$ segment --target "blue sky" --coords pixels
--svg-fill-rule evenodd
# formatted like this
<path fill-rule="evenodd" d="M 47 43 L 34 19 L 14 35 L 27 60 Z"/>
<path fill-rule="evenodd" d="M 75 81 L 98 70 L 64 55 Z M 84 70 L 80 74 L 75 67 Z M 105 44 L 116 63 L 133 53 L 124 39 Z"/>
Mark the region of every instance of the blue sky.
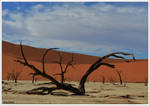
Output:
<path fill-rule="evenodd" d="M 58 3 L 52 2 L 3 2 L 2 7 L 2 13 L 3 17 L 2 26 L 3 27 L 2 32 L 2 39 L 10 42 L 17 43 L 21 40 L 24 42 L 22 43 L 37 47 L 44 48 L 58 47 L 62 49 L 59 50 L 69 51 L 72 52 L 83 53 L 91 55 L 102 56 L 108 53 L 116 51 L 121 51 L 125 52 L 134 53 L 137 58 L 148 58 L 148 12 L 147 14 L 148 8 L 147 3 L 135 2 L 75 2 L 77 3 L 69 2 L 56 2 Z"/>

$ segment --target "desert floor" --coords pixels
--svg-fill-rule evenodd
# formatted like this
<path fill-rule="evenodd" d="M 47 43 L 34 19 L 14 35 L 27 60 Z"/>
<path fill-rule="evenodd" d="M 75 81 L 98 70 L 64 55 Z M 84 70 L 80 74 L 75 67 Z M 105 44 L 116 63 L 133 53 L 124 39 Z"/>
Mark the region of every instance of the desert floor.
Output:
<path fill-rule="evenodd" d="M 148 104 L 148 86 L 144 86 L 144 83 L 126 83 L 126 86 L 117 84 L 113 85 L 112 83 L 107 83 L 103 84 L 100 82 L 87 82 L 85 86 L 86 90 L 86 94 L 85 96 L 73 95 L 69 92 L 63 90 L 59 90 L 53 91 L 53 95 L 48 94 L 48 95 L 27 94 L 26 95 L 26 91 L 36 88 L 41 87 L 51 87 L 55 86 L 52 84 L 48 84 L 47 85 L 48 81 L 38 81 L 35 83 L 33 85 L 31 81 L 18 81 L 18 83 L 16 85 L 13 81 L 9 81 L 3 80 L 2 85 L 2 100 L 3 104 Z M 78 85 L 78 82 L 68 82 L 76 86 Z"/>

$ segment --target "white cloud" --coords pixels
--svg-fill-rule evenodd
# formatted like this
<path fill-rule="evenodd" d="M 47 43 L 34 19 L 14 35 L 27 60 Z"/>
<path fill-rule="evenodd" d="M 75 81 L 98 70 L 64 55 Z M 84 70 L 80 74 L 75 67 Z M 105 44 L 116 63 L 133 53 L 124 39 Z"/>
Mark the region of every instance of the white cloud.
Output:
<path fill-rule="evenodd" d="M 7 10 L 3 10 L 3 16 L 9 15 L 10 19 L 3 18 L 3 39 L 9 39 L 10 41 L 15 40 L 21 40 L 32 41 L 32 45 L 42 47 L 57 47 L 70 50 L 89 51 L 95 51 L 100 49 L 104 52 L 108 52 L 114 49 L 125 48 L 143 50 L 147 49 L 147 14 L 145 8 L 139 7 L 119 7 L 102 3 L 87 7 L 82 4 L 77 5 L 73 6 L 74 5 L 67 4 L 60 6 L 55 6 L 51 7 L 40 4 L 34 6 L 26 13 L 21 12 L 17 13 L 13 13 L 8 14 Z"/>
<path fill-rule="evenodd" d="M 43 5 L 39 4 L 36 5 L 31 8 L 35 11 L 38 11 L 43 8 Z"/>

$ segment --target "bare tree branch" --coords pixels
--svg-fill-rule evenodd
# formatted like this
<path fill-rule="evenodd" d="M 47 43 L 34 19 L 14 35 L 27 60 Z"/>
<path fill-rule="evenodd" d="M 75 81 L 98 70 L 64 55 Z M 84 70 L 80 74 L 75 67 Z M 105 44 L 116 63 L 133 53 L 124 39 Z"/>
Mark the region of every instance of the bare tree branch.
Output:
<path fill-rule="evenodd" d="M 56 85 L 60 85 L 58 84 L 60 83 L 51 76 L 42 72 L 34 66 L 29 64 L 28 63 L 26 59 L 23 51 L 22 42 L 20 42 L 20 46 L 22 55 L 25 62 L 18 60 L 16 60 L 16 62 L 20 62 L 19 63 L 29 67 L 30 68 L 36 72 L 34 73 L 37 73 L 42 76 L 50 80 L 56 84 Z"/>
<path fill-rule="evenodd" d="M 67 68 L 70 66 L 74 67 L 73 66 L 73 60 L 74 58 L 72 53 L 72 57 L 71 61 L 68 62 L 63 72 L 66 73 L 67 72 Z"/>
<path fill-rule="evenodd" d="M 118 54 L 132 56 L 133 60 L 135 60 L 135 58 L 133 54 L 121 52 L 114 52 L 112 53 L 111 53 L 107 55 L 106 55 L 99 59 L 90 66 L 90 67 L 82 77 L 80 81 L 79 88 L 81 92 L 85 93 L 85 87 L 84 86 L 88 76 L 95 70 L 101 66 L 101 65 L 105 65 L 109 67 L 114 68 L 114 65 L 113 65 L 106 63 L 102 63 L 103 60 L 110 57 L 110 56 L 114 56 L 115 57 L 120 58 L 120 56 L 116 56 L 116 54 Z"/>
<path fill-rule="evenodd" d="M 102 57 L 101 60 L 108 58 L 108 57 L 113 56 L 113 57 L 116 57 L 116 54 L 120 54 L 120 55 L 127 55 L 127 56 L 131 56 L 133 60 L 136 60 L 133 54 L 130 54 L 130 53 L 124 53 L 124 52 L 115 52 Z M 117 58 L 123 58 L 121 56 L 118 56 Z M 124 58 L 123 59 L 124 59 Z"/>
<path fill-rule="evenodd" d="M 28 63 L 28 62 L 25 57 L 23 52 L 22 41 L 20 43 L 21 53 L 24 60 L 27 65 Z"/>
<path fill-rule="evenodd" d="M 43 69 L 43 73 L 45 73 L 45 67 L 44 63 L 45 61 L 45 57 L 48 52 L 48 51 L 56 49 L 59 49 L 57 48 L 49 48 L 51 49 L 47 49 L 44 54 L 42 60 Z"/>
<path fill-rule="evenodd" d="M 100 64 L 96 64 L 95 67 L 92 68 L 95 70 L 102 65 L 109 66 L 107 67 L 115 68 L 115 65 L 114 65 L 107 63 L 98 63 Z"/>
<path fill-rule="evenodd" d="M 73 66 L 73 58 L 74 58 L 72 53 L 72 56 L 71 61 L 68 62 L 65 66 L 65 67 L 64 69 L 62 65 L 63 63 L 63 58 L 60 52 L 58 53 L 59 57 L 59 61 L 52 61 L 55 63 L 59 64 L 61 72 L 62 73 L 56 74 L 53 75 L 60 75 L 61 77 L 61 83 L 63 83 L 65 78 L 64 77 L 65 72 L 66 73 L 69 66 Z"/>
<path fill-rule="evenodd" d="M 123 71 L 120 71 L 116 70 L 117 73 L 119 77 L 120 82 L 121 86 L 123 82 L 122 79 L 121 72 Z"/>
<path fill-rule="evenodd" d="M 61 70 L 62 74 L 63 72 L 62 61 L 62 57 L 60 52 L 58 53 L 59 57 L 59 63 Z"/>
<path fill-rule="evenodd" d="M 23 71 L 17 71 L 17 72 L 13 70 L 13 72 L 11 74 L 12 80 L 16 81 L 14 82 L 17 83 L 19 77 L 22 72 Z"/>
<path fill-rule="evenodd" d="M 112 55 L 114 57 L 123 59 L 125 62 L 129 62 L 129 60 L 121 56 L 115 55 L 116 54 Z"/>
<path fill-rule="evenodd" d="M 28 75 L 32 75 L 32 83 L 36 82 L 35 81 L 35 76 L 40 75 L 37 73 L 31 73 Z"/>
<path fill-rule="evenodd" d="M 7 72 L 7 81 L 9 81 L 11 77 L 12 73 Z"/>

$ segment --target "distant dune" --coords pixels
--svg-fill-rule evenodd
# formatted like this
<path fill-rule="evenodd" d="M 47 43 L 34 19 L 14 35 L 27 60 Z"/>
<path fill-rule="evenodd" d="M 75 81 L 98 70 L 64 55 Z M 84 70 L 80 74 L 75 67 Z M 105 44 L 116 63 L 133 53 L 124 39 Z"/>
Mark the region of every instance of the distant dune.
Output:
<path fill-rule="evenodd" d="M 121 70 L 122 72 L 123 81 L 128 82 L 144 82 L 147 77 L 148 79 L 148 61 L 147 59 L 143 59 L 137 60 L 134 62 L 126 63 L 122 61 L 124 60 L 118 59 L 108 59 L 104 61 L 117 65 L 115 69 L 113 69 L 103 66 L 101 67 L 90 75 L 88 78 L 88 81 L 102 81 L 102 77 L 103 75 L 106 79 L 106 81 L 109 81 L 111 77 L 116 81 L 119 81 L 119 78 L 116 72 L 116 70 Z M 2 79 L 5 80 L 7 79 L 7 74 L 8 72 L 17 71 L 22 71 L 21 75 L 19 79 L 22 80 L 30 80 L 33 78 L 28 74 L 30 73 L 34 72 L 33 71 L 27 67 L 15 62 L 14 60 L 18 59 L 16 58 L 21 58 L 20 48 L 19 45 L 14 44 L 4 41 L 2 43 Z M 73 52 L 74 58 L 75 68 L 69 68 L 69 70 L 67 74 L 65 76 L 67 81 L 79 81 L 85 72 L 90 66 L 90 65 L 100 57 L 93 56 L 75 53 L 74 54 Z M 42 69 L 42 63 L 41 65 L 42 56 L 45 51 L 45 49 L 31 47 L 29 46 L 23 46 L 24 48 L 25 55 L 31 64 L 35 65 L 36 66 L 40 69 Z M 46 57 L 46 72 L 51 75 L 53 76 L 53 74 L 58 73 L 59 73 L 60 69 L 59 65 L 58 64 L 54 64 L 53 61 L 55 61 L 59 60 L 58 51 L 52 50 L 54 51 L 50 51 Z M 61 53 L 64 58 L 63 57 L 63 62 L 64 64 L 68 62 L 71 58 L 71 54 L 73 53 L 66 52 L 61 52 Z M 37 76 L 38 80 L 47 80 L 39 76 Z M 60 76 L 54 76 L 55 78 L 59 80 L 60 78 Z"/>

